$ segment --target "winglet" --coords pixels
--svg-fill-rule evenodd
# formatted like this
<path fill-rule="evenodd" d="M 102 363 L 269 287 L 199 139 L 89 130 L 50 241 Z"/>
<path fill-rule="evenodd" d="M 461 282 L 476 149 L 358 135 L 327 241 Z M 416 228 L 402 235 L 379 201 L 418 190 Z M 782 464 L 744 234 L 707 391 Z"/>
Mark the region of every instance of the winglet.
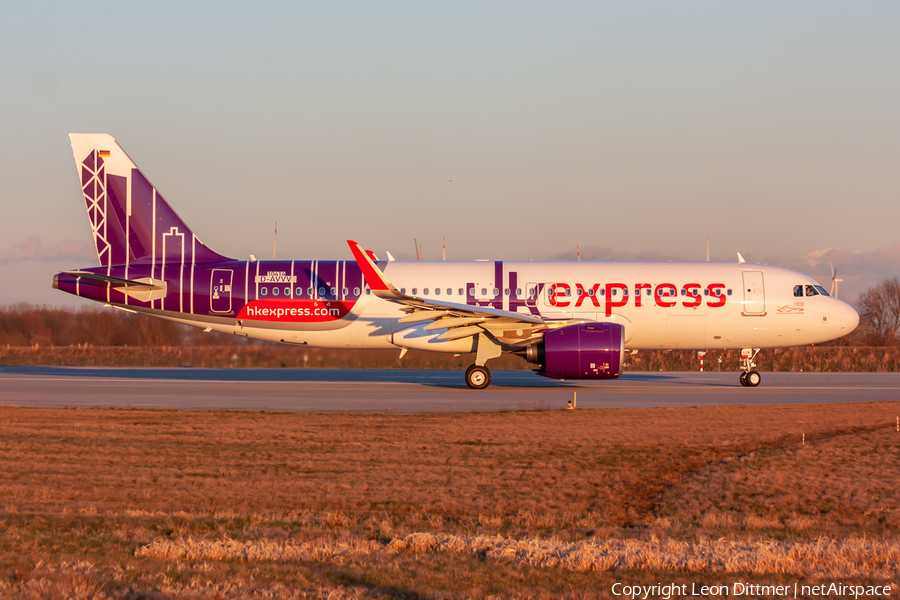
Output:
<path fill-rule="evenodd" d="M 738 252 L 737 255 L 738 259 L 738 263 L 742 263 L 746 262 L 742 255 Z"/>
<path fill-rule="evenodd" d="M 352 240 L 347 240 L 348 244 L 368 286 L 372 289 L 376 296 L 398 298 L 403 296 L 387 279 L 366 251 L 364 251 L 358 243 Z"/>

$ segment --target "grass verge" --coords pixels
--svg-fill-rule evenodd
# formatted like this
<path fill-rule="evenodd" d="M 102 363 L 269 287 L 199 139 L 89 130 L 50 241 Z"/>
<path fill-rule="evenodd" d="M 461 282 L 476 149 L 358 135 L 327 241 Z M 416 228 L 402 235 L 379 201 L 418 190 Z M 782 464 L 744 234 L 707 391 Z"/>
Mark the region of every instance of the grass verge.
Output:
<path fill-rule="evenodd" d="M 480 598 L 609 597 L 611 583 L 734 583 L 896 582 L 900 579 L 899 434 L 892 428 L 900 402 L 825 405 L 511 412 L 452 415 L 324 415 L 0 407 L 0 598 Z"/>

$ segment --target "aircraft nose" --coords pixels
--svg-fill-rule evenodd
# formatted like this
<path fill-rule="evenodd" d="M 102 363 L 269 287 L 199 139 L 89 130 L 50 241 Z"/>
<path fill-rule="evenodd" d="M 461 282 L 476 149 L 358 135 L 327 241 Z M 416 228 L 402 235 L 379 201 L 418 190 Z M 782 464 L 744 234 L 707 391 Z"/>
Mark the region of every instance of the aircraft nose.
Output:
<path fill-rule="evenodd" d="M 853 307 L 847 303 L 839 300 L 840 304 L 837 311 L 839 318 L 838 322 L 841 335 L 846 335 L 855 330 L 859 323 L 859 315 Z"/>

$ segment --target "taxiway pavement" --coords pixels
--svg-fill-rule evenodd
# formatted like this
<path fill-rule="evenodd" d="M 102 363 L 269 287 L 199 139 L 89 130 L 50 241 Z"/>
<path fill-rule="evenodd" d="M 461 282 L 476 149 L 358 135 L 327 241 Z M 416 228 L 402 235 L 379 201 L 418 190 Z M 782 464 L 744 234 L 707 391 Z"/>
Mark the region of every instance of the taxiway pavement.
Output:
<path fill-rule="evenodd" d="M 756 388 L 740 387 L 737 372 L 626 372 L 620 379 L 611 381 L 561 381 L 545 379 L 528 371 L 494 371 L 490 388 L 478 391 L 466 388 L 462 372 L 413 370 L 267 369 L 0 367 L 0 405 L 39 407 L 87 407 L 294 412 L 336 412 L 405 414 L 562 408 L 577 395 L 577 408 L 659 407 L 900 401 L 900 373 L 814 373 L 762 372 L 762 384 Z"/>

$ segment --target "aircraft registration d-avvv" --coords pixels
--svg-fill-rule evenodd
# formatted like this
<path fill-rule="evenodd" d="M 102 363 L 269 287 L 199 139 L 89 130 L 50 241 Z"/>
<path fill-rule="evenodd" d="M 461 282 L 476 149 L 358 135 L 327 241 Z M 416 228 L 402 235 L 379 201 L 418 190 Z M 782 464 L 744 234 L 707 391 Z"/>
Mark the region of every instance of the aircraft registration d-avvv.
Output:
<path fill-rule="evenodd" d="M 467 386 L 481 390 L 491 383 L 488 361 L 509 352 L 535 365 L 537 374 L 558 379 L 616 379 L 622 374 L 626 351 L 669 349 L 741 349 L 741 385 L 755 388 L 761 379 L 754 362 L 760 349 L 823 343 L 852 332 L 860 320 L 856 311 L 803 273 L 768 265 L 739 262 L 514 262 L 494 261 L 442 262 L 382 260 L 353 241 L 348 241 L 353 260 L 236 260 L 220 255 L 203 244 L 111 136 L 104 134 L 70 134 L 70 138 L 100 266 L 57 273 L 53 288 L 115 307 L 201 328 L 273 342 L 325 348 L 396 348 L 451 353 L 474 353 L 475 360 L 465 373 Z"/>

